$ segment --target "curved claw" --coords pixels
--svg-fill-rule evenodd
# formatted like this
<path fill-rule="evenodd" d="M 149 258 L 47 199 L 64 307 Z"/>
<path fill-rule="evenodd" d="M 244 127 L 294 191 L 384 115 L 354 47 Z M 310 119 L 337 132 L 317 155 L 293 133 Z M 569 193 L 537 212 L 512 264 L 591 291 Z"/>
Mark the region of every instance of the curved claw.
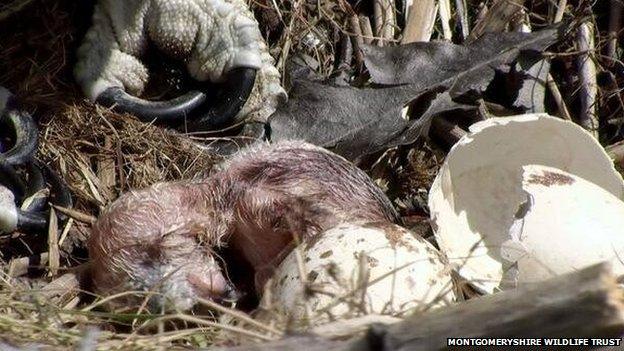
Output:
<path fill-rule="evenodd" d="M 187 129 L 191 131 L 206 131 L 213 130 L 225 127 L 233 123 L 237 115 L 242 109 L 250 95 L 254 87 L 257 70 L 253 68 L 243 67 L 235 68 L 228 72 L 224 83 L 216 98 L 217 102 L 211 105 L 205 104 L 199 112 L 200 114 L 198 118 L 194 119 L 188 123 Z"/>
<path fill-rule="evenodd" d="M 140 120 L 144 122 L 153 122 L 167 124 L 180 124 L 188 116 L 205 102 L 207 96 L 203 93 L 198 91 L 192 91 L 173 99 L 165 101 L 150 101 L 133 96 L 127 93 L 121 87 L 111 87 L 102 92 L 96 99 L 96 102 L 110 108 L 117 112 L 125 112 L 133 114 Z"/>
<path fill-rule="evenodd" d="M 16 229 L 23 232 L 44 231 L 48 228 L 48 222 L 49 212 L 35 212 L 25 211 L 18 209 L 17 212 L 17 222 Z"/>
<path fill-rule="evenodd" d="M 10 165 L 17 165 L 25 163 L 31 159 L 37 148 L 38 142 L 38 129 L 32 118 L 29 114 L 8 108 L 0 116 L 0 127 L 3 135 L 8 132 L 12 134 L 14 142 L 12 148 L 5 145 L 6 151 L 0 154 L 0 159 Z"/>
<path fill-rule="evenodd" d="M 73 203 L 69 190 L 57 174 L 44 164 L 35 160 L 24 166 L 29 179 L 26 183 L 13 166 L 0 162 L 0 232 L 7 232 L 18 230 L 25 232 L 42 231 L 46 229 L 48 225 L 49 211 L 43 209 L 48 201 L 56 205 L 67 208 L 72 207 Z M 25 196 L 29 196 L 44 187 L 46 182 L 50 185 L 50 195 L 47 200 L 37 202 L 29 206 L 27 210 L 20 210 L 17 205 L 22 203 Z M 11 195 L 2 197 L 3 192 L 11 192 Z M 64 219 L 63 214 L 58 217 Z M 9 196 L 11 201 L 6 201 Z"/>
<path fill-rule="evenodd" d="M 237 115 L 245 104 L 253 89 L 257 70 L 253 68 L 236 68 L 229 72 L 217 95 L 216 102 L 209 104 L 206 94 L 198 91 L 192 91 L 173 99 L 165 101 L 150 101 L 132 96 L 119 87 L 108 88 L 97 97 L 97 102 L 118 112 L 129 112 L 144 122 L 154 122 L 170 125 L 179 125 L 188 119 L 187 129 L 191 131 L 204 131 L 213 130 L 225 127 L 233 123 Z"/>

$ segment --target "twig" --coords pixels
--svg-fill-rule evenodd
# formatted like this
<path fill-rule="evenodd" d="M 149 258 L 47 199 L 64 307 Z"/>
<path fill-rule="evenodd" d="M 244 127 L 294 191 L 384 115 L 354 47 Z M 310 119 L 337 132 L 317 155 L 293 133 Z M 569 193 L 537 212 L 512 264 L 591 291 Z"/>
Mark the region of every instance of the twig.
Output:
<path fill-rule="evenodd" d="M 349 21 L 351 32 L 353 33 L 352 37 L 353 53 L 358 65 L 362 64 L 364 60 L 362 49 L 364 42 L 362 31 L 359 20 L 358 15 L 354 14 L 349 17 Z"/>
<path fill-rule="evenodd" d="M 549 72 L 547 79 L 547 86 L 549 89 L 558 108 L 558 110 L 562 118 L 566 120 L 572 120 L 571 116 L 564 101 L 560 91 L 558 87 L 551 74 Z"/>
<path fill-rule="evenodd" d="M 48 260 L 49 272 L 51 276 L 57 275 L 60 264 L 60 256 L 58 240 L 58 222 L 55 210 L 51 207 L 49 215 L 48 236 L 48 251 L 49 255 Z"/>
<path fill-rule="evenodd" d="M 414 42 L 429 41 L 432 35 L 438 4 L 433 0 L 419 0 L 421 1 L 414 2 L 411 7 L 401 43 L 405 44 Z"/>
<path fill-rule="evenodd" d="M 432 120 L 430 133 L 435 136 L 441 139 L 449 146 L 451 146 L 458 142 L 461 138 L 468 133 L 456 124 L 450 122 L 442 116 L 438 116 Z"/>
<path fill-rule="evenodd" d="M 622 0 L 610 0 L 610 12 L 608 32 L 608 40 L 606 52 L 606 55 L 612 58 L 617 58 L 617 48 L 618 34 L 622 28 L 622 18 L 624 9 L 624 5 Z"/>
<path fill-rule="evenodd" d="M 468 36 L 470 31 L 468 21 L 466 0 L 455 0 L 456 12 L 457 20 L 460 25 L 462 39 L 465 40 Z"/>
<path fill-rule="evenodd" d="M 383 46 L 382 34 L 383 22 L 383 9 L 382 11 L 383 4 L 383 0 L 373 0 L 373 9 L 374 29 L 374 33 L 377 38 L 377 43 L 379 46 Z"/>
<path fill-rule="evenodd" d="M 547 79 L 547 86 L 550 91 L 557 106 L 561 117 L 566 120 L 572 120 L 570 113 L 559 89 L 551 73 L 549 73 Z M 567 5 L 567 0 L 559 0 L 557 7 L 557 11 L 554 19 L 554 23 L 558 23 L 562 20 L 565 9 Z"/>
<path fill-rule="evenodd" d="M 579 92 L 581 100 L 581 110 L 579 114 L 579 124 L 591 133 L 594 137 L 598 138 L 598 130 L 599 124 L 596 113 L 597 93 L 596 66 L 590 54 L 594 51 L 595 47 L 594 42 L 594 30 L 592 22 L 584 22 L 579 27 L 577 31 L 577 40 L 578 50 L 587 52 L 580 55 L 577 60 L 580 80 L 580 88 Z"/>
<path fill-rule="evenodd" d="M 439 15 L 442 26 L 444 39 L 450 41 L 452 40 L 452 32 L 450 26 L 450 19 L 451 15 L 450 0 L 439 0 Z"/>
<path fill-rule="evenodd" d="M 374 37 L 369 17 L 368 16 L 360 15 L 359 18 L 360 27 L 362 31 L 364 43 L 368 44 L 372 44 Z"/>
<path fill-rule="evenodd" d="M 396 27 L 395 9 L 391 1 L 392 0 L 382 0 L 383 8 L 382 6 L 383 19 L 382 36 L 384 39 L 384 43 L 391 43 L 394 39 L 394 31 Z"/>
<path fill-rule="evenodd" d="M 63 214 L 79 222 L 86 223 L 92 225 L 97 221 L 97 218 L 73 209 L 61 207 L 56 205 L 52 205 L 53 208 Z"/>
<path fill-rule="evenodd" d="M 556 23 L 560 22 L 563 18 L 563 16 L 565 12 L 567 4 L 567 0 L 559 0 L 558 4 L 557 5 L 557 9 L 553 22 Z"/>

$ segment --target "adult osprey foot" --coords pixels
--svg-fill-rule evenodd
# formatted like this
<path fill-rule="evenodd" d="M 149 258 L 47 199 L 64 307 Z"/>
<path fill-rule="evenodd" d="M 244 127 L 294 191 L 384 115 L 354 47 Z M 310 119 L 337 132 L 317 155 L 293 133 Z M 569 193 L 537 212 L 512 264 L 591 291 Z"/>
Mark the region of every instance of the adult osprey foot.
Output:
<path fill-rule="evenodd" d="M 222 128 L 246 118 L 264 123 L 280 102 L 287 97 L 280 83 L 280 75 L 276 68 L 260 33 L 257 22 L 243 0 L 99 0 L 94 10 L 92 26 L 86 35 L 78 53 L 78 62 L 75 68 L 76 79 L 90 99 L 120 112 L 130 112 L 143 121 L 160 123 L 193 131 L 204 131 Z M 139 97 L 147 84 L 149 73 L 143 61 L 149 46 L 154 46 L 167 55 L 185 63 L 187 72 L 195 81 L 219 85 L 219 92 L 214 100 L 209 99 L 202 88 L 167 101 L 149 101 Z"/>

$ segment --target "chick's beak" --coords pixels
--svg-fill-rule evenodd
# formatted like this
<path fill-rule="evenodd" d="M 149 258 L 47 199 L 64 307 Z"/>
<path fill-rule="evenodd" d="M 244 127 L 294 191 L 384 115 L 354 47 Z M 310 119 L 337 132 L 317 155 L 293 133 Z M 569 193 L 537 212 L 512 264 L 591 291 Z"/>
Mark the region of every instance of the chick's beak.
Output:
<path fill-rule="evenodd" d="M 227 301 L 235 301 L 240 298 L 240 296 L 233 284 L 227 281 L 220 272 L 216 272 L 209 275 L 188 274 L 187 278 L 189 282 L 194 289 L 198 296 L 218 302 Z"/>

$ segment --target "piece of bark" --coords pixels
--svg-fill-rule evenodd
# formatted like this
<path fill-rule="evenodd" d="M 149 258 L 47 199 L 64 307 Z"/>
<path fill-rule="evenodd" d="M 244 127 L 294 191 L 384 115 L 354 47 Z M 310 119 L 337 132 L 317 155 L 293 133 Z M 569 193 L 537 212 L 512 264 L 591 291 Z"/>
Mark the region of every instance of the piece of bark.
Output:
<path fill-rule="evenodd" d="M 438 350 L 447 348 L 447 338 L 501 338 L 505 337 L 524 338 L 599 338 L 618 337 L 624 333 L 624 293 L 617 283 L 608 264 L 602 263 L 579 271 L 556 277 L 544 282 L 470 300 L 463 303 L 412 316 L 388 327 L 372 326 L 366 336 L 345 340 L 329 340 L 313 335 L 300 336 L 259 344 L 217 349 L 223 351 L 290 350 L 382 351 L 399 350 Z"/>
<path fill-rule="evenodd" d="M 7 275 L 10 277 L 19 277 L 27 274 L 29 270 L 34 268 L 39 269 L 43 268 L 47 265 L 48 261 L 48 254 L 49 253 L 45 252 L 38 255 L 28 257 L 24 257 L 13 259 L 10 261 Z"/>
<path fill-rule="evenodd" d="M 489 9 L 484 18 L 477 23 L 468 37 L 468 42 L 474 41 L 486 32 L 502 32 L 509 21 L 515 14 L 523 8 L 524 0 L 497 0 Z"/>
<path fill-rule="evenodd" d="M 435 0 L 421 0 L 413 2 L 413 3 L 410 9 L 401 44 L 424 41 L 429 41 L 432 35 L 437 9 L 437 4 Z"/>
<path fill-rule="evenodd" d="M 468 301 L 464 303 L 437 310 L 392 326 L 387 329 L 383 342 L 384 350 L 424 350 L 439 349 L 447 347 L 447 337 L 490 337 L 547 338 L 569 337 L 580 338 L 620 336 L 624 331 L 624 294 L 607 264 L 598 264 L 574 273 L 556 277 L 544 282 Z"/>

